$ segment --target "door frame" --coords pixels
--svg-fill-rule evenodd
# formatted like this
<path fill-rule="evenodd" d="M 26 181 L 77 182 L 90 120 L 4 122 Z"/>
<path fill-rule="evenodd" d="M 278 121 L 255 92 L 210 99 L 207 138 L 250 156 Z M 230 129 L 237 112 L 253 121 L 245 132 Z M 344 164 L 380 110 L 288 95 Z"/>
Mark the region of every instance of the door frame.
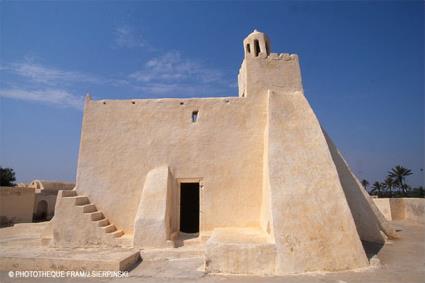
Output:
<path fill-rule="evenodd" d="M 180 215 L 181 203 L 180 205 L 181 199 L 181 184 L 184 183 L 199 183 L 199 225 L 198 238 L 201 233 L 202 230 L 203 232 L 203 190 L 204 186 L 203 182 L 203 178 L 199 177 L 197 178 L 178 178 L 176 179 L 177 183 L 177 208 L 176 206 L 177 212 L 177 227 L 178 231 L 176 232 L 180 233 Z"/>

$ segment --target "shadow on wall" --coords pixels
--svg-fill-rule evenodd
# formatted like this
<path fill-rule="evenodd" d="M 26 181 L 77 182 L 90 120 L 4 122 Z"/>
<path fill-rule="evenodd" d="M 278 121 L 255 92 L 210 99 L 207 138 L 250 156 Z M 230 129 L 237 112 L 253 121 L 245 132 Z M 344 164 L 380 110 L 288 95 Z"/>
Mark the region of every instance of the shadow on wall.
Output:
<path fill-rule="evenodd" d="M 48 204 L 46 200 L 40 200 L 36 206 L 35 212 L 33 216 L 33 222 L 39 222 L 46 221 L 51 219 L 51 217 L 48 217 Z"/>
<path fill-rule="evenodd" d="M 379 243 L 375 243 L 366 241 L 362 241 L 363 248 L 369 261 L 370 261 L 373 256 L 377 255 L 382 248 L 383 248 L 384 244 Z"/>

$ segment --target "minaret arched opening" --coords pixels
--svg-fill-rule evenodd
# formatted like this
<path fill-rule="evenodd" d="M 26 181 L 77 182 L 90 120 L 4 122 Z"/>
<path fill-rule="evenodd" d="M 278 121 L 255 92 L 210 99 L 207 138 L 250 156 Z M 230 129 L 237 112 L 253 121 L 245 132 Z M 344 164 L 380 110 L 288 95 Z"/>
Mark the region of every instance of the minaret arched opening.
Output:
<path fill-rule="evenodd" d="M 255 57 L 259 57 L 258 56 L 261 50 L 260 49 L 260 45 L 258 39 L 255 39 L 254 42 L 254 51 Z"/>

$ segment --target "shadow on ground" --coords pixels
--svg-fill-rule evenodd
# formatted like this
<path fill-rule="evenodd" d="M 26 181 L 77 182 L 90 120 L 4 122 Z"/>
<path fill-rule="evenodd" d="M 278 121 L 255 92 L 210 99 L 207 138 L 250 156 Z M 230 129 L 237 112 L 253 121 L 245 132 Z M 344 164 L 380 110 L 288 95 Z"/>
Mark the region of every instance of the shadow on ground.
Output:
<path fill-rule="evenodd" d="M 366 255 L 369 261 L 373 256 L 378 255 L 379 251 L 384 247 L 384 244 L 374 243 L 372 242 L 362 241 L 362 244 L 366 254 Z"/>

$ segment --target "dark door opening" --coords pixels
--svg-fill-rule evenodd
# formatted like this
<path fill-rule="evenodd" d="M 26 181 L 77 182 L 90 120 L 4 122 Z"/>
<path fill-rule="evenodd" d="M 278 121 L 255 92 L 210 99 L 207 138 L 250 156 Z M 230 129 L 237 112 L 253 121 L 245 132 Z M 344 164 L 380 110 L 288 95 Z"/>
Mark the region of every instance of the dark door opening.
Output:
<path fill-rule="evenodd" d="M 47 221 L 48 205 L 46 200 L 40 200 L 42 201 L 38 202 L 36 212 L 33 216 L 33 218 L 34 222 L 36 222 Z"/>
<path fill-rule="evenodd" d="M 180 186 L 180 231 L 186 233 L 199 233 L 199 183 L 181 183 Z"/>

